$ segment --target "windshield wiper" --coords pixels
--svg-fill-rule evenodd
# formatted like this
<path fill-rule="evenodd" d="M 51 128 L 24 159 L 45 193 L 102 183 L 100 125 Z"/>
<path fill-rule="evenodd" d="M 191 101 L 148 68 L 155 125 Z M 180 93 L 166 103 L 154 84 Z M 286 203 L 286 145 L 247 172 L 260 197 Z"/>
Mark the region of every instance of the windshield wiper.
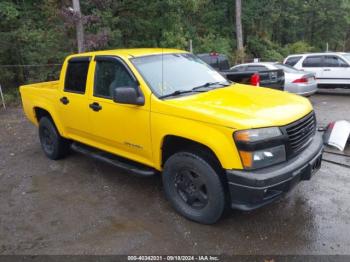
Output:
<path fill-rule="evenodd" d="M 164 95 L 159 97 L 160 98 L 164 98 L 173 96 L 182 95 L 180 94 L 195 92 L 195 90 L 194 92 L 191 88 L 191 90 L 177 90 L 169 94 Z"/>
<path fill-rule="evenodd" d="M 202 92 L 204 91 L 199 91 L 199 89 L 206 88 L 210 87 L 214 85 L 227 86 L 231 85 L 230 84 L 228 81 L 227 83 L 221 82 L 208 82 L 200 86 L 198 86 L 188 90 L 177 90 L 169 94 L 164 95 L 159 97 L 159 98 L 163 98 L 180 95 L 186 93 L 198 92 Z"/>
<path fill-rule="evenodd" d="M 203 88 L 207 88 L 218 85 L 223 86 L 229 86 L 230 84 L 229 82 L 225 82 L 219 81 L 221 82 L 208 82 L 202 85 L 192 88 L 192 91 L 198 90 Z"/>

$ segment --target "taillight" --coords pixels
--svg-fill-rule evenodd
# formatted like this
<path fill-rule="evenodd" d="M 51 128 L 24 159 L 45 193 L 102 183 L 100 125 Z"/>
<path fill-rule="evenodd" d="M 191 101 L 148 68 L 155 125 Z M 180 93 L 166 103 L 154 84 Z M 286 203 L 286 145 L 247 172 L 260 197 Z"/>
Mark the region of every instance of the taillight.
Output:
<path fill-rule="evenodd" d="M 255 73 L 251 76 L 250 81 L 251 85 L 258 86 L 260 86 L 260 75 L 257 73 Z"/>
<path fill-rule="evenodd" d="M 292 82 L 295 83 L 307 83 L 308 81 L 308 79 L 306 78 L 298 78 L 300 79 L 296 79 Z"/>

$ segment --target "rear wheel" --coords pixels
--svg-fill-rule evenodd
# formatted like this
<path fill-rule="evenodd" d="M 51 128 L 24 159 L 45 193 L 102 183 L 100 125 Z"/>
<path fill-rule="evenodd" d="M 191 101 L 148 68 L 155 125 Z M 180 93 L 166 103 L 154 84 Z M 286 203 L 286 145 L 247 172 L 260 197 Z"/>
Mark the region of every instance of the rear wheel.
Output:
<path fill-rule="evenodd" d="M 42 117 L 39 122 L 39 137 L 41 144 L 43 150 L 47 157 L 53 160 L 57 160 L 62 158 L 66 156 L 68 154 L 69 150 L 69 142 L 66 138 L 61 137 L 51 119 L 47 117 Z"/>
<path fill-rule="evenodd" d="M 167 197 L 175 209 L 181 214 L 187 218 L 204 224 L 211 224 L 216 222 L 222 215 L 225 208 L 225 197 L 224 188 L 220 179 L 219 175 L 206 159 L 190 152 L 180 152 L 171 156 L 166 162 L 164 166 L 163 176 L 163 183 L 165 192 Z"/>

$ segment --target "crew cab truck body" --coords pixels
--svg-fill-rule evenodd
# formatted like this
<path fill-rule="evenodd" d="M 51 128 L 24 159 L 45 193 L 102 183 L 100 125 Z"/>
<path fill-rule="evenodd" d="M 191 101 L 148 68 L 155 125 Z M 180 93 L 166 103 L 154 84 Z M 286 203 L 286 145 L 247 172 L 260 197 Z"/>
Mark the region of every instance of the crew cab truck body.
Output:
<path fill-rule="evenodd" d="M 311 105 L 307 99 L 278 91 L 229 82 L 216 71 L 192 54 L 177 49 L 125 49 L 85 53 L 69 56 L 64 62 L 59 81 L 20 86 L 24 111 L 29 120 L 39 127 L 39 136 L 43 151 L 50 158 L 55 160 L 66 156 L 71 148 L 140 175 L 147 176 L 161 172 L 165 192 L 173 207 L 185 217 L 201 223 L 214 223 L 220 218 L 226 206 L 243 210 L 251 210 L 267 204 L 280 197 L 301 180 L 308 180 L 320 167 L 323 142 L 316 130 L 316 119 Z"/>

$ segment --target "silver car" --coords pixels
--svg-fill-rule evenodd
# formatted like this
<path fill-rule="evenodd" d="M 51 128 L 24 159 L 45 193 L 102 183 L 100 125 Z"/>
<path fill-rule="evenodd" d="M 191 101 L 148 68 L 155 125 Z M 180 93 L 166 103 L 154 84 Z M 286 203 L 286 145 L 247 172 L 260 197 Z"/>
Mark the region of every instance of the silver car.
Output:
<path fill-rule="evenodd" d="M 260 62 L 256 63 L 252 63 L 240 64 L 233 67 L 230 69 L 237 69 L 240 71 L 260 71 L 282 69 L 285 74 L 285 81 L 284 90 L 288 92 L 297 94 L 305 96 L 309 96 L 317 92 L 317 84 L 314 73 L 298 70 L 292 67 L 281 63 L 275 62 Z"/>

